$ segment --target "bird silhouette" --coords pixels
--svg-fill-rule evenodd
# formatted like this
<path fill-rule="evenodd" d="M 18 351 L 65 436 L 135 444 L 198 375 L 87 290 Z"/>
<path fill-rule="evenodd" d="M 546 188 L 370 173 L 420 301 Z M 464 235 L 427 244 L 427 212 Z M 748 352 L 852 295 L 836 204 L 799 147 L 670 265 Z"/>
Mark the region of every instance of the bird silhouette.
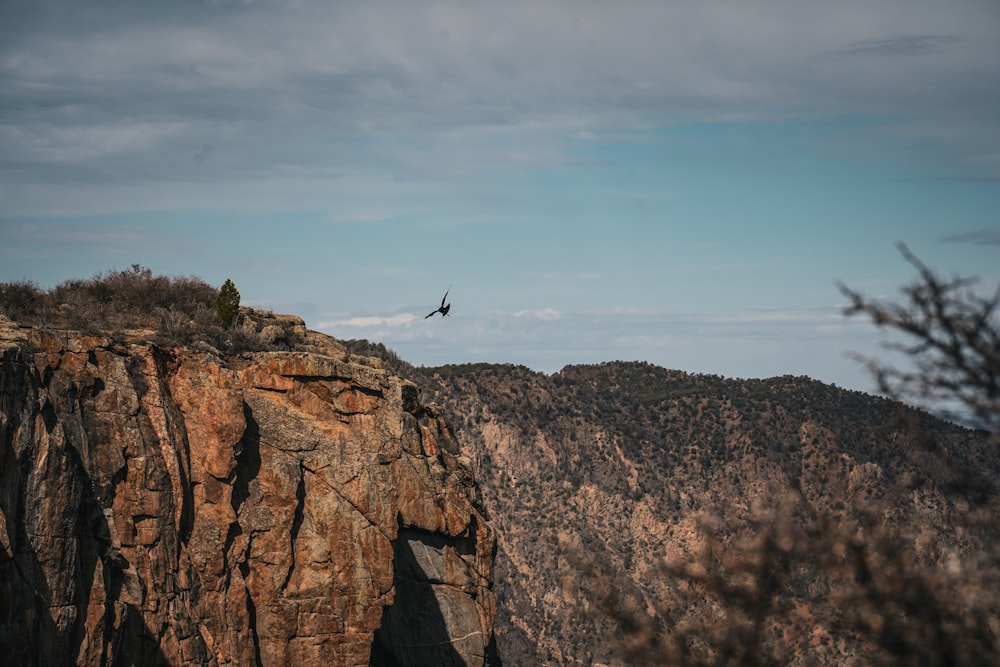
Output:
<path fill-rule="evenodd" d="M 435 314 L 439 312 L 444 316 L 448 316 L 451 305 L 444 303 L 447 299 L 448 294 L 450 291 L 451 284 L 443 297 L 441 302 L 441 306 L 437 309 L 425 316 L 425 319 L 429 318 Z"/>

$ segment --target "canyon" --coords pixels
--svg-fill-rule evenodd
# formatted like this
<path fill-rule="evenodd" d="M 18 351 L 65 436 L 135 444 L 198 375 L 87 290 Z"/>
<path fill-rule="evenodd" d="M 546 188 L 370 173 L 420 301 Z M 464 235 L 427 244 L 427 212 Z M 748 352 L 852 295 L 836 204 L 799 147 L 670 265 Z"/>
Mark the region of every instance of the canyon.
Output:
<path fill-rule="evenodd" d="M 96 300 L 45 310 L 33 294 L 23 309 L 32 326 L 0 316 L 0 647 L 14 664 L 418 666 L 740 664 L 993 664 L 1000 651 L 1000 452 L 994 435 L 961 427 L 890 400 L 799 377 L 732 379 L 626 362 L 571 366 L 549 375 L 507 363 L 414 367 L 380 344 L 339 340 L 308 329 L 299 317 L 242 309 L 238 327 L 220 328 L 200 301 L 184 312 L 161 296 L 155 308 L 98 309 Z M 155 292 L 156 278 L 138 271 L 111 275 L 126 284 L 107 292 L 117 299 Z M 167 296 L 212 291 L 177 279 L 160 290 Z"/>
<path fill-rule="evenodd" d="M 349 350 L 378 357 L 453 415 L 458 441 L 471 458 L 498 536 L 496 583 L 498 647 L 506 665 L 747 665 L 996 664 L 1000 641 L 1000 448 L 995 435 L 960 427 L 888 399 L 795 376 L 754 379 L 725 378 L 624 361 L 568 366 L 551 375 L 513 364 L 462 364 L 434 367 L 413 367 L 379 344 L 347 340 Z"/>

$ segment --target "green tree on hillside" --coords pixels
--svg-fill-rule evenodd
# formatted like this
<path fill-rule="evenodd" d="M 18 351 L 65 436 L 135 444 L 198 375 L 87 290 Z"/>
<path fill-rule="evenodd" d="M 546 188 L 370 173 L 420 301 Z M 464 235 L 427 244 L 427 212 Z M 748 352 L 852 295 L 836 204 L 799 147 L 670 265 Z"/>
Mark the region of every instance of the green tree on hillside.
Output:
<path fill-rule="evenodd" d="M 223 326 L 227 327 L 231 327 L 239 323 L 240 318 L 239 314 L 240 298 L 240 294 L 232 280 L 227 278 L 220 289 L 215 302 L 215 310 L 218 317 Z"/>

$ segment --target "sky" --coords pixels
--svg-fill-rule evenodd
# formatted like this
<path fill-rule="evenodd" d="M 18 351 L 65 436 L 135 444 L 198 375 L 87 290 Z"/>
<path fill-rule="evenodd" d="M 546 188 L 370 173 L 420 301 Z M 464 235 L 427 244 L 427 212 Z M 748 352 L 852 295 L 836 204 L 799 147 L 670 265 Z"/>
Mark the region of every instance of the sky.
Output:
<path fill-rule="evenodd" d="M 984 292 L 1000 283 L 1000 4 L 993 0 L 702 0 L 366 1 L 153 1 L 1 0 L 0 5 L 0 282 L 29 280 L 45 287 L 138 263 L 160 274 L 235 281 L 244 304 L 302 316 L 310 327 L 344 339 L 364 338 L 383 343 L 417 366 L 484 361 L 522 364 L 550 374 L 571 363 L 640 359 L 675 369 L 735 377 L 806 375 L 852 389 L 873 391 L 873 382 L 851 353 L 879 354 L 880 333 L 861 318 L 845 318 L 838 280 L 874 298 L 893 298 L 916 275 L 895 247 L 901 241 L 941 275 L 980 276 Z M 450 316 L 426 318 L 449 288 Z"/>

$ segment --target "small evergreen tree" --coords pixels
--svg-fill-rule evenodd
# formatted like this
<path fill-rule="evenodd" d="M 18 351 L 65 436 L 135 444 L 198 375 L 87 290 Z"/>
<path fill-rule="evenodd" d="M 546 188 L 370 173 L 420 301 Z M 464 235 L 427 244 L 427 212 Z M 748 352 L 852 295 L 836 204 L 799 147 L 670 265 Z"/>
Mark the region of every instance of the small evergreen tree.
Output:
<path fill-rule="evenodd" d="M 240 319 L 239 312 L 240 298 L 240 294 L 235 285 L 230 279 L 227 279 L 220 289 L 215 302 L 215 310 L 218 317 L 223 326 L 230 327 L 239 323 Z"/>

